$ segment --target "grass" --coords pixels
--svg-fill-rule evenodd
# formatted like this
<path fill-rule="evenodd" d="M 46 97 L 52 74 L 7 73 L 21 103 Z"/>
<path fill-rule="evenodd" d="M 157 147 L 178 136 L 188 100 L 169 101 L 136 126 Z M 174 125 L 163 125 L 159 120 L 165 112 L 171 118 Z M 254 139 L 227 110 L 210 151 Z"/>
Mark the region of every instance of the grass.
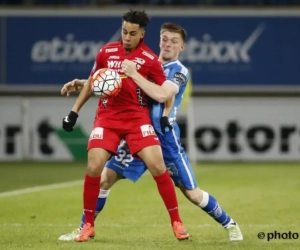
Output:
<path fill-rule="evenodd" d="M 244 235 L 244 242 L 229 242 L 227 232 L 197 207 L 188 202 L 178 190 L 177 191 L 181 216 L 192 237 L 189 241 L 178 242 L 172 234 L 167 213 L 159 196 L 154 182 L 149 174 L 144 175 L 140 181 L 134 184 L 127 180 L 123 180 L 115 185 L 109 197 L 105 208 L 96 222 L 96 239 L 85 243 L 65 242 L 58 242 L 57 239 L 61 234 L 69 232 L 76 228 L 80 223 L 82 208 L 82 185 L 0 198 L 0 231 L 2 238 L 0 242 L 0 249 L 7 250 L 47 250 L 73 249 L 130 250 L 206 249 L 211 250 L 219 249 L 264 250 L 300 249 L 300 239 L 280 239 L 267 241 L 258 239 L 257 234 L 263 231 L 266 235 L 273 232 L 286 233 L 291 232 L 300 234 L 300 199 L 299 195 L 300 185 L 300 163 L 283 164 L 253 163 L 228 163 L 224 164 L 204 163 L 194 168 L 199 186 L 215 196 L 221 205 L 240 225 Z M 85 163 L 0 163 L 0 192 L 24 188 L 82 179 L 85 171 Z"/>

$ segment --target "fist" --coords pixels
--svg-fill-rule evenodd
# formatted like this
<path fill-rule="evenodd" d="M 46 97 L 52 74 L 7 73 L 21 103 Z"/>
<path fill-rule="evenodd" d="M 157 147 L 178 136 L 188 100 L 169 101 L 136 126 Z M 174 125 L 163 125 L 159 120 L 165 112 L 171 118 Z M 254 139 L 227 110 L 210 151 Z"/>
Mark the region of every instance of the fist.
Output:
<path fill-rule="evenodd" d="M 126 59 L 122 62 L 121 67 L 122 69 L 126 75 L 130 77 L 137 72 L 137 64 L 134 62 Z"/>
<path fill-rule="evenodd" d="M 72 111 L 71 110 L 68 116 L 67 114 L 67 116 L 63 118 L 62 122 L 62 126 L 65 131 L 69 132 L 73 131 L 73 127 L 75 126 L 78 116 L 78 114 Z"/>

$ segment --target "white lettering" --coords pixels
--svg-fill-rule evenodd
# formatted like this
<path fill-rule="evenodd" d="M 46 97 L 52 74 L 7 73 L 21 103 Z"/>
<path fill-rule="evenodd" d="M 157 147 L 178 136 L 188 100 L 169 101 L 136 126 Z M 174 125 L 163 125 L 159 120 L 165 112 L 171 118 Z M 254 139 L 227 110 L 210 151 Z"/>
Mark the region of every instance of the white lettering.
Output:
<path fill-rule="evenodd" d="M 152 125 L 143 125 L 139 128 L 141 128 L 141 130 L 143 137 L 146 137 L 152 135 L 156 135 L 156 134 Z"/>
<path fill-rule="evenodd" d="M 59 37 L 54 37 L 49 41 L 45 40 L 39 41 L 33 44 L 31 51 L 31 58 L 33 62 L 37 63 L 52 62 L 56 63 L 61 62 L 89 62 L 93 61 L 100 48 L 106 43 L 103 41 L 95 42 L 97 41 L 82 41 L 80 42 L 75 40 L 74 34 L 67 34 L 64 40 Z"/>
<path fill-rule="evenodd" d="M 121 61 L 107 61 L 108 67 L 109 68 L 114 68 L 112 69 L 118 68 L 116 69 L 121 68 Z"/>
<path fill-rule="evenodd" d="M 106 49 L 106 51 L 104 52 L 109 53 L 118 51 L 118 48 L 109 48 L 111 49 Z"/>
<path fill-rule="evenodd" d="M 184 50 L 180 55 L 180 60 L 184 62 L 185 61 L 192 63 L 200 62 L 203 63 L 210 63 L 214 62 L 219 63 L 237 63 L 241 62 L 246 64 L 251 62 L 251 57 L 249 53 L 251 49 L 263 32 L 265 28 L 265 24 L 260 24 L 250 35 L 245 41 L 214 41 L 210 34 L 205 34 L 202 36 L 202 40 L 197 40 L 194 36 L 186 42 L 185 52 Z"/>
<path fill-rule="evenodd" d="M 143 51 L 142 54 L 146 56 L 152 60 L 154 59 L 154 56 L 145 51 Z"/>

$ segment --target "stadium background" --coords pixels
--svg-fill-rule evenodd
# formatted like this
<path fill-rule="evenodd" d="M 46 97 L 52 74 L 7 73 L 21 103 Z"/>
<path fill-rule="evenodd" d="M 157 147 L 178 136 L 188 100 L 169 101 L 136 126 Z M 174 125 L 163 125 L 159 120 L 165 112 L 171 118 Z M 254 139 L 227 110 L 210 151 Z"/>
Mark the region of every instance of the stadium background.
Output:
<path fill-rule="evenodd" d="M 299 119 L 296 111 L 299 105 L 300 75 L 299 65 L 300 59 L 300 21 L 299 17 L 300 13 L 297 9 L 271 9 L 262 7 L 237 9 L 229 8 L 215 8 L 203 9 L 200 4 L 196 9 L 185 6 L 180 8 L 169 5 L 158 7 L 144 5 L 153 18 L 147 30 L 146 41 L 155 52 L 159 53 L 159 29 L 162 22 L 174 21 L 186 28 L 188 35 L 185 50 L 179 59 L 190 69 L 192 75 L 191 90 L 187 91 L 186 99 L 178 119 L 181 127 L 183 143 L 193 161 L 213 160 L 298 160 L 300 143 L 299 130 Z M 84 150 L 91 125 L 97 100 L 94 98 L 81 114 L 76 133 L 70 134 L 61 131 L 61 118 L 68 113 L 74 99 L 59 96 L 59 90 L 64 83 L 74 78 L 87 78 L 96 54 L 103 43 L 120 38 L 120 15 L 129 7 L 117 4 L 115 9 L 105 5 L 89 6 L 81 10 L 78 0 L 76 7 L 71 0 L 72 8 L 68 8 L 32 7 L 27 9 L 3 8 L 0 13 L 0 49 L 1 114 L 0 131 L 1 159 L 8 160 L 63 160 L 84 159 L 86 155 Z M 193 98 L 187 102 L 190 93 Z"/>
<path fill-rule="evenodd" d="M 159 29 L 161 22 L 173 21 L 182 25 L 188 32 L 186 48 L 180 59 L 191 70 L 192 78 L 178 119 L 181 129 L 182 142 L 191 159 L 197 179 L 201 187 L 215 195 L 224 208 L 239 222 L 244 233 L 245 242 L 234 246 L 227 242 L 226 235 L 216 224 L 196 207 L 191 206 L 180 193 L 179 200 L 185 223 L 193 236 L 193 240 L 180 245 L 180 249 L 196 249 L 200 245 L 207 249 L 299 249 L 299 240 L 275 240 L 271 243 L 257 239 L 257 232 L 299 232 L 299 201 L 300 120 L 299 116 L 300 74 L 300 12 L 297 0 L 152 0 L 148 1 L 84 0 L 0 0 L 0 230 L 1 236 L 0 249 L 94 249 L 95 245 L 57 244 L 58 236 L 75 228 L 80 214 L 81 206 L 82 179 L 85 171 L 86 145 L 98 98 L 92 98 L 83 109 L 74 133 L 66 133 L 61 128 L 61 120 L 69 111 L 76 97 L 60 97 L 60 88 L 65 82 L 75 78 L 86 78 L 93 64 L 94 57 L 103 43 L 120 38 L 120 15 L 130 8 L 145 8 L 153 18 L 146 32 L 146 43 L 158 53 Z M 95 240 L 104 249 L 178 249 L 178 243 L 173 239 L 169 229 L 166 214 L 156 212 L 164 209 L 150 175 L 145 175 L 140 182 L 133 184 L 127 181 L 115 187 L 99 222 L 99 238 Z"/>

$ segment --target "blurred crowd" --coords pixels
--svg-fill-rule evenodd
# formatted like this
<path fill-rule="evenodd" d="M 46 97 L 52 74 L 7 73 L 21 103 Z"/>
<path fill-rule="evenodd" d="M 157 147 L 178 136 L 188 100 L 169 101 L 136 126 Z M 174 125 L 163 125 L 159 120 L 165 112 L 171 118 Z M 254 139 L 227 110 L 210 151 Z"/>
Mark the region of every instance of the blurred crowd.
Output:
<path fill-rule="evenodd" d="M 0 0 L 0 5 L 37 5 L 41 6 L 46 5 L 60 5 L 73 6 L 80 5 L 78 6 L 100 5 L 117 4 L 121 4 L 140 5 L 138 4 L 147 5 L 214 5 L 221 6 L 219 5 L 228 6 L 241 6 L 245 5 L 252 6 L 260 5 L 265 6 L 281 6 L 298 5 L 300 4 L 300 0 Z"/>

